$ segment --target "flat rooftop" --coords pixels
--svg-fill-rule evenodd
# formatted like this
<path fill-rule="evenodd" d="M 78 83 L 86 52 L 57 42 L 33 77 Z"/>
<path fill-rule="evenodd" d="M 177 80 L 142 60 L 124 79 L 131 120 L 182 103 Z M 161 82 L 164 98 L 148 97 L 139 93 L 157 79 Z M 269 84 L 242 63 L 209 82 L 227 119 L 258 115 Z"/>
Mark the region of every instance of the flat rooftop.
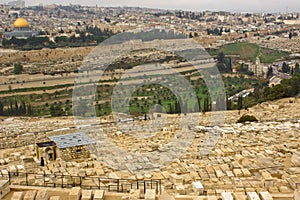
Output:
<path fill-rule="evenodd" d="M 37 143 L 35 144 L 39 147 L 43 147 L 54 146 L 56 145 L 55 142 L 52 141 L 48 142 Z"/>
<path fill-rule="evenodd" d="M 66 148 L 74 147 L 79 146 L 84 146 L 89 145 L 97 143 L 89 137 L 89 136 L 84 133 L 78 132 L 80 133 L 68 134 L 56 136 L 50 136 L 49 139 L 54 142 L 56 143 L 57 147 L 61 149 Z"/>

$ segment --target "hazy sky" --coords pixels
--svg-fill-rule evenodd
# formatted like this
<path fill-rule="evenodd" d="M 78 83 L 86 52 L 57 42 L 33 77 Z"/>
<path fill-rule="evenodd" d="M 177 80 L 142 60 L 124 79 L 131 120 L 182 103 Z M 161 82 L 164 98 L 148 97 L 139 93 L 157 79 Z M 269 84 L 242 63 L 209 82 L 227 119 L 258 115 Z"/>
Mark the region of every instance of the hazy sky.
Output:
<path fill-rule="evenodd" d="M 287 9 L 290 12 L 300 12 L 300 0 L 172 0 L 168 1 L 158 0 L 54 0 L 50 1 L 40 0 L 25 0 L 27 5 L 37 5 L 39 2 L 45 4 L 77 4 L 88 5 L 109 6 L 135 6 L 156 8 L 173 9 L 192 10 L 196 11 L 211 10 L 239 11 L 260 12 L 286 12 Z M 10 0 L 0 0 L 1 2 L 5 1 L 7 2 Z"/>

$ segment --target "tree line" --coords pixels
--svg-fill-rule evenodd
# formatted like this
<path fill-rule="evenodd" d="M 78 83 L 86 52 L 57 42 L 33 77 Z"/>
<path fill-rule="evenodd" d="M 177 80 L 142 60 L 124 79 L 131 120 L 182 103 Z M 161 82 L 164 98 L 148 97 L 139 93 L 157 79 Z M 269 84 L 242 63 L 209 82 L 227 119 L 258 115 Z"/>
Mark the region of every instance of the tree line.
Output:
<path fill-rule="evenodd" d="M 7 104 L 9 105 L 5 105 L 5 103 L 1 101 L 0 102 L 0 116 L 32 116 L 33 114 L 33 110 L 31 105 L 30 104 L 26 104 L 24 100 L 22 100 L 19 102 L 16 100 L 8 102 L 10 103 Z"/>
<path fill-rule="evenodd" d="M 65 36 L 56 36 L 53 41 L 48 38 L 47 36 L 39 37 L 19 38 L 13 37 L 9 39 L 4 38 L 2 41 L 3 48 L 12 48 L 24 50 L 31 50 L 33 49 L 38 50 L 44 48 L 70 47 L 86 46 L 98 44 L 113 35 L 114 35 L 112 31 L 107 29 L 102 30 L 97 27 L 86 27 L 86 30 L 78 30 L 74 31 L 80 36 L 78 38 L 74 35 L 69 37 Z M 64 34 L 64 31 L 59 32 Z"/>
<path fill-rule="evenodd" d="M 200 97 L 197 97 L 197 101 L 194 103 L 194 107 L 188 106 L 188 101 L 182 101 L 179 97 L 176 101 L 172 103 L 168 103 L 168 106 L 166 106 L 166 112 L 169 114 L 185 114 L 195 112 L 200 112 L 204 113 L 209 112 L 213 110 L 222 110 L 226 109 L 225 104 L 229 105 L 228 104 L 232 105 L 231 101 L 229 102 L 228 102 L 220 97 L 216 98 L 215 104 L 214 106 L 210 96 L 206 95 L 202 100 Z M 162 108 L 163 104 L 162 105 L 161 100 L 158 101 L 158 106 L 156 110 L 158 112 L 162 112 Z M 229 106 L 230 108 L 233 106 Z"/>

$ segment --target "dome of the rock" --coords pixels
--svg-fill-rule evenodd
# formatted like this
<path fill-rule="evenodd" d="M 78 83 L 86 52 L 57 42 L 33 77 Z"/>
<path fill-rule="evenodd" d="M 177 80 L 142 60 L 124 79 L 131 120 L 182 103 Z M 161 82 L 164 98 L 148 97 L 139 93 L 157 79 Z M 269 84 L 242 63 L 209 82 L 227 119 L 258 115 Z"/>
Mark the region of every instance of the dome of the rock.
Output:
<path fill-rule="evenodd" d="M 29 24 L 26 19 L 22 18 L 18 18 L 14 23 L 14 28 L 29 28 Z"/>

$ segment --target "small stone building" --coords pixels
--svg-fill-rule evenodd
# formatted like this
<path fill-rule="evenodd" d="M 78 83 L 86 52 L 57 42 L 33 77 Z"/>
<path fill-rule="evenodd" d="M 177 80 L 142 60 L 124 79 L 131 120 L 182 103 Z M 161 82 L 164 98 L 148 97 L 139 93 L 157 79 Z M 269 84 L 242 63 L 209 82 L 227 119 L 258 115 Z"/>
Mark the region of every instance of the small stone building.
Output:
<path fill-rule="evenodd" d="M 58 156 L 64 160 L 68 161 L 69 160 L 85 158 L 89 158 L 90 154 L 90 153 L 86 147 L 88 145 L 95 144 L 96 142 L 92 140 L 89 136 L 83 133 L 76 133 L 72 134 L 69 134 L 54 136 L 49 137 L 51 141 L 53 141 L 56 145 L 59 150 L 58 151 Z"/>
<path fill-rule="evenodd" d="M 35 149 L 36 153 L 36 157 L 40 160 L 42 158 L 47 161 L 52 161 L 56 160 L 58 154 L 58 150 L 55 142 L 51 141 L 48 142 L 36 143 Z"/>

